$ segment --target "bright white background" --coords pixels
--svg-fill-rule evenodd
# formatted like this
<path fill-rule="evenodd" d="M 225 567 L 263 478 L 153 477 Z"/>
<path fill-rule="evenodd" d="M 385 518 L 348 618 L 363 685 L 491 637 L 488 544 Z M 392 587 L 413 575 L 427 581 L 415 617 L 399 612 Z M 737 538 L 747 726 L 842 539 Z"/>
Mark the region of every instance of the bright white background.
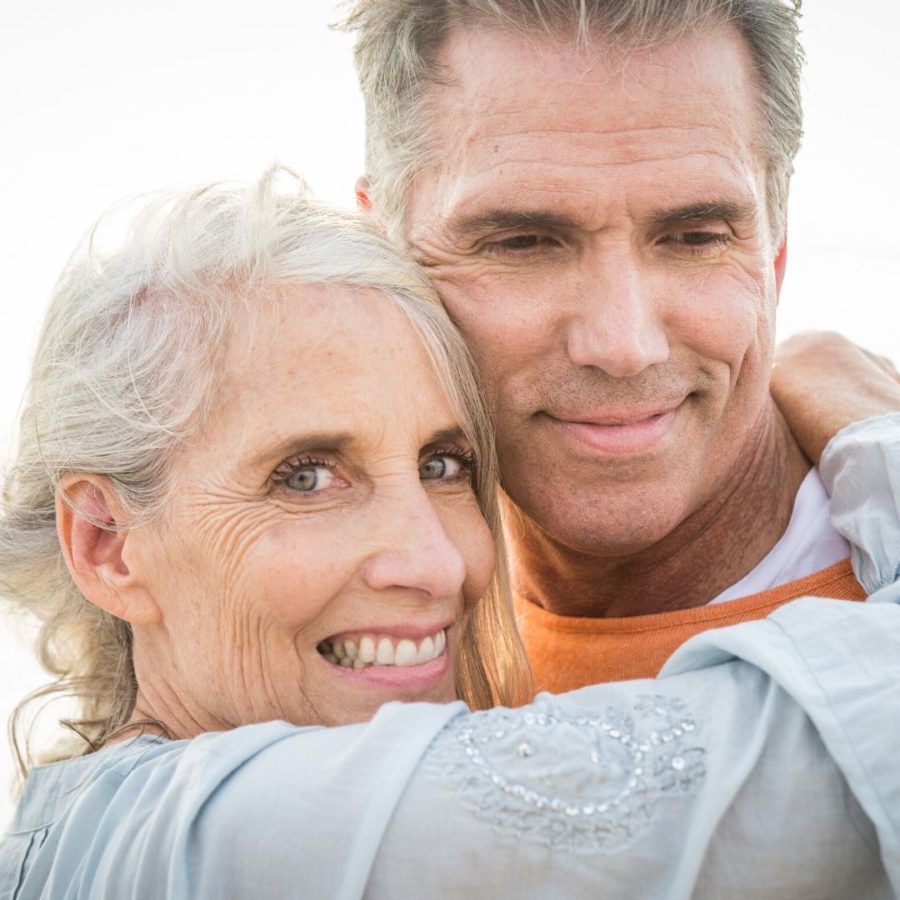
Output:
<path fill-rule="evenodd" d="M 339 16 L 330 0 L 156 0 L 151 4 L 130 0 L 31 0 L 6 6 L 0 17 L 0 434 L 0 450 L 5 458 L 43 305 L 75 242 L 104 208 L 121 196 L 151 189 L 233 177 L 252 178 L 275 158 L 300 168 L 320 196 L 350 206 L 354 179 L 362 170 L 362 105 L 355 86 L 350 39 L 325 27 Z M 897 92 L 900 81 L 900 5 L 894 0 L 806 0 L 804 22 L 806 52 L 806 137 L 792 188 L 789 271 L 782 296 L 779 327 L 782 336 L 809 327 L 838 329 L 870 348 L 900 361 L 900 234 L 895 224 L 900 197 L 897 166 L 900 120 Z M 0 718 L 42 677 L 0 607 Z M 12 763 L 0 746 L 0 827 L 8 815 Z"/>

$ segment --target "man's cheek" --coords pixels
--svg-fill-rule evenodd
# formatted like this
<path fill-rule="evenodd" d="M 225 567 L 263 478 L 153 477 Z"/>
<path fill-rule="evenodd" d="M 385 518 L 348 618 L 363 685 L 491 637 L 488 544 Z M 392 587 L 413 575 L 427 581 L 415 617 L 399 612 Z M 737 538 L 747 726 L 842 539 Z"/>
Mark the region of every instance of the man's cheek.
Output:
<path fill-rule="evenodd" d="M 729 381 L 736 383 L 745 366 L 757 367 L 760 359 L 769 356 L 773 338 L 771 318 L 757 298 L 745 295 L 739 297 L 718 292 L 714 297 L 698 298 L 676 319 L 671 319 L 670 338 L 673 345 L 681 344 L 689 348 L 700 358 L 726 364 L 731 370 Z"/>

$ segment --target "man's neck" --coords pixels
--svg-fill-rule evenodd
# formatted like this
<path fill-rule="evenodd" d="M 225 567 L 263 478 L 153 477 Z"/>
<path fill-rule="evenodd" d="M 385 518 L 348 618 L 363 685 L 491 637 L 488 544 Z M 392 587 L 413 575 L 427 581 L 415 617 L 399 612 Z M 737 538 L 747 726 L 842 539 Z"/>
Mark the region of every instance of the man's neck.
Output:
<path fill-rule="evenodd" d="M 560 545 L 507 499 L 504 510 L 515 592 L 555 614 L 586 617 L 618 617 L 662 613 L 704 605 L 753 569 L 780 539 L 790 521 L 795 495 L 810 466 L 774 404 L 767 412 L 752 444 L 721 491 L 659 542 L 639 552 L 624 557 L 598 557 Z"/>

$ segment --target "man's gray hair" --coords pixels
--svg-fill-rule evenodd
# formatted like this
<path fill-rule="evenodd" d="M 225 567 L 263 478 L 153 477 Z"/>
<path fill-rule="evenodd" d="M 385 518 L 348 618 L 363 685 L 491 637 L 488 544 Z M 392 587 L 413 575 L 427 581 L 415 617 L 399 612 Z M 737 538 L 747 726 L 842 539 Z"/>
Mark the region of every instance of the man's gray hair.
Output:
<path fill-rule="evenodd" d="M 629 50 L 653 47 L 695 30 L 727 22 L 737 29 L 749 49 L 759 87 L 759 106 L 763 130 L 762 149 L 767 161 L 767 190 L 770 220 L 776 237 L 783 233 L 789 180 L 802 135 L 801 74 L 803 55 L 798 39 L 800 0 L 358 0 L 343 27 L 357 32 L 356 63 L 366 106 L 366 162 L 371 191 L 383 219 L 393 234 L 399 236 L 409 190 L 417 174 L 440 156 L 441 148 L 429 146 L 426 87 L 433 83 L 446 83 L 447 74 L 438 64 L 439 53 L 450 32 L 459 26 L 492 27 L 513 31 L 563 36 L 588 47 L 592 41 L 608 41 Z"/>
<path fill-rule="evenodd" d="M 236 321 L 265 329 L 265 312 L 273 303 L 286 302 L 281 286 L 328 283 L 375 290 L 405 313 L 434 365 L 435 373 L 476 453 L 476 487 L 482 511 L 500 541 L 495 462 L 490 426 L 473 361 L 422 272 L 386 242 L 363 216 L 318 205 L 294 173 L 275 167 L 254 184 L 214 184 L 201 189 L 146 197 L 126 230 L 118 228 L 114 246 L 99 245 L 111 221 L 108 216 L 73 256 L 56 286 L 38 345 L 20 428 L 18 454 L 5 478 L 0 522 L 0 592 L 39 622 L 37 649 L 43 666 L 60 679 L 43 693 L 73 694 L 81 708 L 72 727 L 92 750 L 130 719 L 136 692 L 129 625 L 87 602 L 68 573 L 58 541 L 55 512 L 62 475 L 69 472 L 101 475 L 109 481 L 133 529 L 165 513 L 178 452 L 200 438 L 216 398 L 223 351 Z M 458 687 L 474 707 L 520 700 L 527 680 L 502 569 L 464 632 Z"/>

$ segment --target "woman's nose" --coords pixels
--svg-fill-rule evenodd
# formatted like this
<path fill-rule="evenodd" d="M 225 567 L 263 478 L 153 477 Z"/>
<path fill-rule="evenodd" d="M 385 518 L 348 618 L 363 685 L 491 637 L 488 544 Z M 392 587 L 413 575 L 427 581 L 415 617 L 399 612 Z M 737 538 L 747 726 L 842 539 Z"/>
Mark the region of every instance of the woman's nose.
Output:
<path fill-rule="evenodd" d="M 379 543 L 379 548 L 366 561 L 363 572 L 367 585 L 374 590 L 414 590 L 434 599 L 456 598 L 461 594 L 467 571 L 465 559 L 461 550 L 446 529 L 424 488 L 419 484 L 407 502 L 392 505 L 390 525 L 383 529 L 384 538 Z"/>

